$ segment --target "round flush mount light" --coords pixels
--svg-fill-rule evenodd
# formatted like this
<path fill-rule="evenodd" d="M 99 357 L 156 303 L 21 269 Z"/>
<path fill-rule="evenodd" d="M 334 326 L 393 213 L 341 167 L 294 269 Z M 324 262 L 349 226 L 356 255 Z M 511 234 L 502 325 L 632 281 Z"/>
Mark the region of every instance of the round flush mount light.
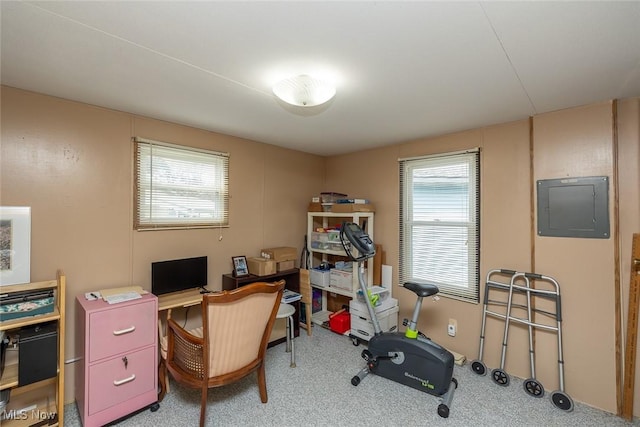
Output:
<path fill-rule="evenodd" d="M 335 86 L 324 80 L 317 79 L 305 74 L 282 80 L 273 86 L 273 92 L 278 98 L 287 103 L 295 106 L 306 107 L 311 107 L 324 104 L 335 96 L 336 92 Z"/>

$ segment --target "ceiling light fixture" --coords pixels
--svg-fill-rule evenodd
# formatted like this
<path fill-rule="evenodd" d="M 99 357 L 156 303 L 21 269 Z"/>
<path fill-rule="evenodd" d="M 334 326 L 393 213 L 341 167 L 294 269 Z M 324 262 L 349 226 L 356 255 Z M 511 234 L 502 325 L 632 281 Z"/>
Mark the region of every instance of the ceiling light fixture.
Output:
<path fill-rule="evenodd" d="M 278 98 L 287 103 L 295 106 L 306 107 L 313 107 L 325 103 L 334 97 L 336 93 L 336 88 L 329 82 L 317 79 L 305 74 L 283 80 L 275 84 L 273 88 L 273 92 Z"/>

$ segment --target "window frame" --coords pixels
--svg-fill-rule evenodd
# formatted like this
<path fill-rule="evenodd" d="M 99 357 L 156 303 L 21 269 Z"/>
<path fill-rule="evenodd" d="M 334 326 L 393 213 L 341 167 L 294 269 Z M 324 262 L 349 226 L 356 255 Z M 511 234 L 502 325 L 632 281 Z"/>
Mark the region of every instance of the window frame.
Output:
<path fill-rule="evenodd" d="M 400 283 L 411 281 L 425 281 L 436 284 L 440 291 L 438 295 L 475 304 L 479 303 L 480 281 L 480 159 L 480 149 L 476 148 L 463 151 L 403 159 L 399 159 L 400 208 L 399 217 L 399 275 Z M 469 164 L 466 212 L 463 206 L 457 214 L 465 213 L 465 219 L 457 221 L 453 220 L 415 220 L 413 173 L 414 169 L 425 169 L 439 167 L 449 164 L 454 165 L 464 163 Z M 450 237 L 458 237 L 458 249 L 465 246 L 463 255 L 459 255 L 456 261 L 461 260 L 464 272 L 459 275 L 463 278 L 457 284 L 451 282 L 438 272 L 445 270 L 453 257 L 440 257 L 443 261 L 438 269 L 434 269 L 433 277 L 425 276 L 422 272 L 417 272 L 413 265 L 414 255 L 417 249 L 414 243 L 414 234 L 415 230 L 430 231 L 438 230 Z M 464 233 L 447 232 L 446 228 L 466 228 L 467 232 L 466 239 Z M 451 276 L 456 274 L 454 269 Z M 435 238 L 436 242 L 441 240 Z"/>
<path fill-rule="evenodd" d="M 133 228 L 138 231 L 178 229 L 211 228 L 229 227 L 229 154 L 220 152 L 142 138 L 136 136 L 133 140 L 134 182 L 134 207 Z M 182 218 L 154 215 L 153 202 L 150 207 L 143 206 L 144 198 L 166 197 L 166 192 L 154 190 L 158 177 L 154 177 L 154 165 L 165 161 L 181 164 L 182 171 L 208 170 L 212 173 L 207 175 L 212 182 L 212 188 L 183 179 L 183 183 L 167 182 L 162 184 L 167 191 L 196 193 L 196 200 L 186 204 L 186 197 L 179 203 L 180 196 L 176 197 L 177 205 L 182 204 L 186 208 L 196 208 L 200 215 L 212 215 L 210 219 L 199 218 L 192 213 Z M 201 206 L 207 192 L 211 195 L 208 205 Z M 150 165 L 144 167 L 141 165 L 148 160 Z M 165 203 L 170 203 L 172 199 L 164 198 Z M 159 150 L 154 153 L 154 147 Z"/>

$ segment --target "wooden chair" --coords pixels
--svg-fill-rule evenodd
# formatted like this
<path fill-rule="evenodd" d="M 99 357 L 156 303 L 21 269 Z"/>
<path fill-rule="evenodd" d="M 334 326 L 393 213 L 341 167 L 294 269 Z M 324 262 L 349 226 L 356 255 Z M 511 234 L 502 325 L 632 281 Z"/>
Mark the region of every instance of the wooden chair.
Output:
<path fill-rule="evenodd" d="M 267 392 L 264 359 L 270 335 L 281 300 L 284 284 L 284 280 L 273 284 L 261 282 L 250 284 L 231 291 L 226 291 L 204 295 L 202 303 L 203 335 L 199 337 L 191 334 L 178 325 L 173 319 L 168 319 L 167 352 L 165 364 L 167 370 L 177 382 L 193 388 L 202 389 L 201 401 L 200 426 L 204 426 L 207 402 L 208 389 L 232 383 L 256 371 L 261 402 L 266 403 L 268 399 Z"/>
<path fill-rule="evenodd" d="M 299 279 L 300 285 L 301 303 L 305 303 L 306 328 L 308 336 L 312 336 L 312 290 L 310 282 L 310 274 L 309 270 L 300 268 L 299 273 Z"/>

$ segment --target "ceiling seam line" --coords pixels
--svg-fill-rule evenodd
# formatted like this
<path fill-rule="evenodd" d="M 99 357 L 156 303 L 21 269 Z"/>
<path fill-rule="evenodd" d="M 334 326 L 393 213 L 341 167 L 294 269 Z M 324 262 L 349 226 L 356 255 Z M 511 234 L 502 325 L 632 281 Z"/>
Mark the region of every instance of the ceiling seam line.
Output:
<path fill-rule="evenodd" d="M 52 11 L 35 4 L 27 2 L 26 4 L 39 9 L 44 12 L 76 24 L 83 27 L 100 33 L 107 36 L 121 41 L 173 61 L 187 66 L 221 79 L 259 93 L 270 96 L 271 94 L 232 79 L 204 68 L 180 59 L 158 51 L 127 39 L 92 26 Z"/>
<path fill-rule="evenodd" d="M 504 46 L 495 28 L 481 2 L 478 3 L 491 29 L 505 56 L 517 79 L 523 91 L 529 102 L 534 114 L 532 115 L 537 115 L 537 111 L 533 102 L 520 77 L 518 72 Z"/>

